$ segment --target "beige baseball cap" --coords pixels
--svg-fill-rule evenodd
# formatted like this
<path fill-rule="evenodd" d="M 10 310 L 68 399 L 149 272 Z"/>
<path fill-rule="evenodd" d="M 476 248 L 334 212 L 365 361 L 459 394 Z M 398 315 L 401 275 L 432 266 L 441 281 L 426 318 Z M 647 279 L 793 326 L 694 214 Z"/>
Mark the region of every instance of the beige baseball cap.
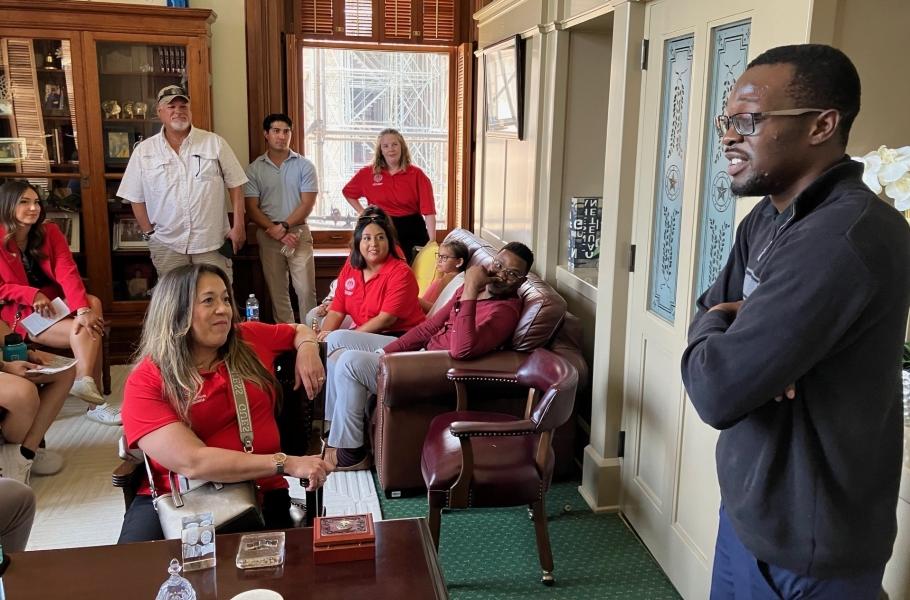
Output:
<path fill-rule="evenodd" d="M 159 105 L 163 103 L 167 104 L 176 98 L 182 98 L 189 102 L 190 98 L 184 87 L 175 84 L 164 87 L 157 93 L 157 102 Z"/>

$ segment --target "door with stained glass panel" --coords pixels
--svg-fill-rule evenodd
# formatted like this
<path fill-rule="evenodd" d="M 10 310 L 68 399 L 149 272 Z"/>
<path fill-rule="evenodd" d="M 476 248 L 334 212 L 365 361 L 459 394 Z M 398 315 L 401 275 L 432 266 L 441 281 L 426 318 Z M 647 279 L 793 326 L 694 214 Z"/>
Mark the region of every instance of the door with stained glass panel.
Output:
<path fill-rule="evenodd" d="M 664 569 L 674 562 L 686 561 L 700 553 L 700 543 L 683 545 L 684 556 L 673 556 L 680 548 L 673 538 L 682 533 L 691 540 L 693 536 L 679 520 L 677 503 L 678 465 L 685 397 L 679 370 L 679 357 L 684 344 L 688 311 L 683 302 L 688 270 L 689 237 L 694 215 L 699 129 L 703 61 L 699 60 L 704 40 L 692 19 L 686 19 L 677 3 L 661 2 L 648 5 L 646 26 L 650 58 L 644 81 L 640 122 L 638 159 L 641 184 L 637 198 L 634 238 L 638 250 L 633 278 L 627 344 L 623 423 L 627 435 L 623 468 L 623 512 Z M 716 505 L 716 494 L 710 494 L 713 464 L 704 480 L 708 499 Z M 678 589 L 682 586 L 668 573 Z"/>

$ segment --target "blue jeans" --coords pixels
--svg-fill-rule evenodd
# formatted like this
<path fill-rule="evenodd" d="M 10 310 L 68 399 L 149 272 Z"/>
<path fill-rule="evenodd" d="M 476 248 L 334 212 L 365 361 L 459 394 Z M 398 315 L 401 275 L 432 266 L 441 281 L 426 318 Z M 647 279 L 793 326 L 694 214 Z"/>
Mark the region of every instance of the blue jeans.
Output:
<path fill-rule="evenodd" d="M 364 446 L 364 429 L 367 417 L 370 396 L 377 393 L 377 379 L 379 374 L 380 356 L 375 350 L 383 347 L 397 338 L 385 335 L 347 330 L 335 330 L 326 338 L 327 370 L 325 416 L 331 423 L 328 443 L 331 447 L 352 449 Z"/>
<path fill-rule="evenodd" d="M 721 507 L 719 528 L 716 543 L 710 596 L 711 600 L 810 600 L 879 600 L 884 566 L 853 577 L 841 578 L 819 579 L 793 572 L 759 560 L 742 544 L 735 532 L 723 507 Z"/>

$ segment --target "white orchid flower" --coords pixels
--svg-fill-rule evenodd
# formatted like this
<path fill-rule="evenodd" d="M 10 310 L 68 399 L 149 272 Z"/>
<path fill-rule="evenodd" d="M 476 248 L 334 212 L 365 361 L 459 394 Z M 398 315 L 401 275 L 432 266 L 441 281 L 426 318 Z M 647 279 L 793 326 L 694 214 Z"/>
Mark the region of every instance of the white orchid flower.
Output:
<path fill-rule="evenodd" d="M 854 160 L 864 163 L 863 181 L 874 193 L 879 194 L 884 190 L 888 197 L 895 200 L 895 207 L 899 210 L 905 210 L 910 207 L 910 162 L 910 146 L 906 146 L 895 149 L 890 149 L 883 145 L 876 150 Z"/>
<path fill-rule="evenodd" d="M 894 182 L 901 178 L 910 168 L 910 147 L 904 147 L 894 150 L 890 150 L 883 146 L 878 150 L 882 158 L 882 165 L 878 174 L 880 182 L 884 185 Z"/>
<path fill-rule="evenodd" d="M 886 195 L 894 200 L 894 205 L 897 210 L 902 211 L 910 209 L 910 173 L 905 173 L 902 177 L 895 181 L 888 184 L 885 188 Z"/>
<path fill-rule="evenodd" d="M 881 157 L 875 152 L 871 152 L 861 157 L 857 157 L 853 159 L 864 164 L 864 171 L 862 177 L 863 182 L 876 194 L 882 193 L 882 187 L 878 177 L 882 162 Z"/>

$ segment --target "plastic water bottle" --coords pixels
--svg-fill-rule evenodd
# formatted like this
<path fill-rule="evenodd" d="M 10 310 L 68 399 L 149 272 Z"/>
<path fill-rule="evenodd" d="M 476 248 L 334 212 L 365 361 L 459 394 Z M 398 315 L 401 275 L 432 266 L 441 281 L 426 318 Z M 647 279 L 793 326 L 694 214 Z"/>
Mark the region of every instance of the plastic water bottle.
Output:
<path fill-rule="evenodd" d="M 19 360 L 28 360 L 28 349 L 23 340 L 22 336 L 17 333 L 11 333 L 5 336 L 3 350 L 3 360 L 7 362 Z"/>
<path fill-rule="evenodd" d="M 250 294 L 246 302 L 245 312 L 247 321 L 260 321 L 260 307 L 258 299 L 256 298 L 254 294 Z"/>
<path fill-rule="evenodd" d="M 280 252 L 284 257 L 289 258 L 293 257 L 296 252 L 297 246 L 288 246 L 282 243 L 280 250 Z"/>

